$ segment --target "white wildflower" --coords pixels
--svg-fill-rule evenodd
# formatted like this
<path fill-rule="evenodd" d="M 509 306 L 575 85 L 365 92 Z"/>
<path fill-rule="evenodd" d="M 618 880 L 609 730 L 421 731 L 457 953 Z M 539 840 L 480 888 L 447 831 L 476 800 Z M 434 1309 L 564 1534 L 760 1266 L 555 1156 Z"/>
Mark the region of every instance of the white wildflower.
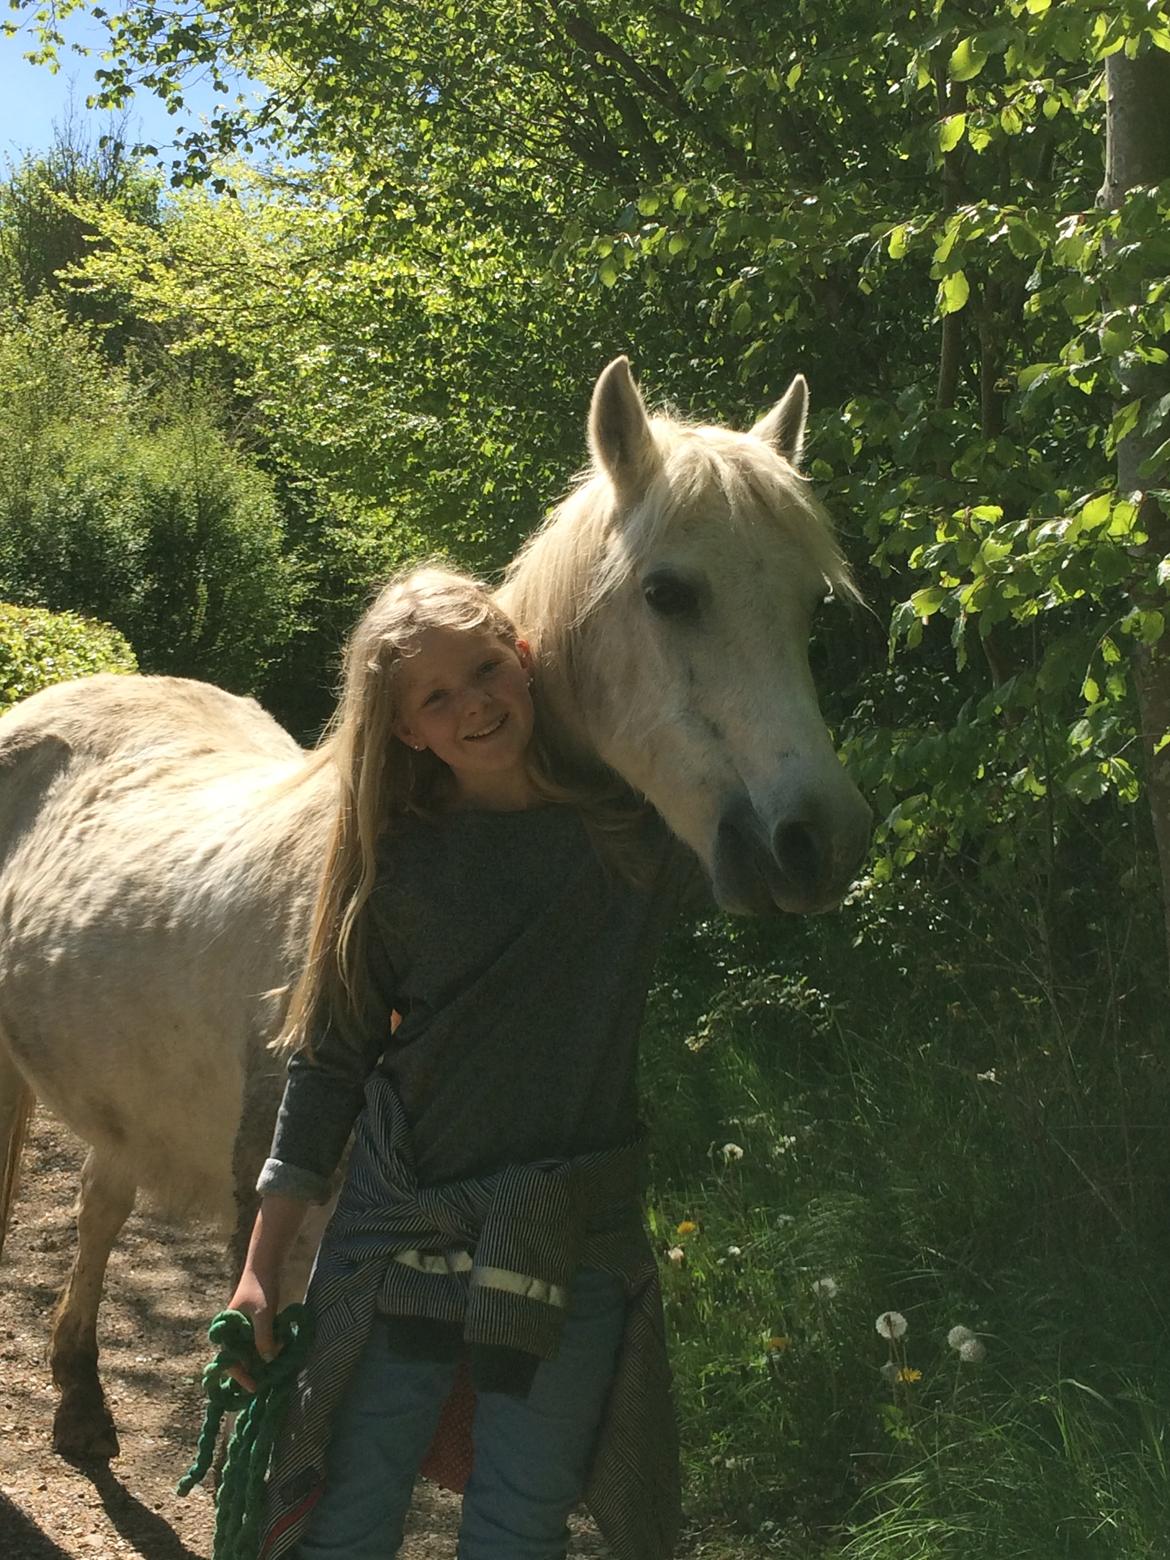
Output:
<path fill-rule="evenodd" d="M 780 1136 L 773 1144 L 770 1151 L 772 1156 L 776 1158 L 781 1157 L 790 1151 L 798 1143 L 795 1135 L 786 1134 Z"/>
<path fill-rule="evenodd" d="M 962 1343 L 958 1351 L 960 1359 L 966 1363 L 977 1364 L 982 1362 L 986 1356 L 986 1348 L 978 1337 L 971 1337 Z"/>
<path fill-rule="evenodd" d="M 820 1299 L 834 1299 L 838 1292 L 838 1286 L 835 1280 L 829 1276 L 825 1276 L 814 1282 L 812 1286 L 813 1293 Z"/>
<path fill-rule="evenodd" d="M 685 1250 L 681 1246 L 675 1245 L 668 1249 L 666 1254 L 670 1262 L 674 1265 L 681 1266 L 685 1260 Z"/>
<path fill-rule="evenodd" d="M 957 1351 L 961 1349 L 963 1345 L 974 1338 L 975 1334 L 968 1328 L 962 1325 L 956 1325 L 949 1330 L 947 1336 L 947 1343 L 950 1348 Z"/>
<path fill-rule="evenodd" d="M 976 1074 L 976 1080 L 998 1084 L 999 1082 L 995 1068 L 992 1068 Z"/>
<path fill-rule="evenodd" d="M 862 876 L 854 881 L 842 902 L 844 906 L 851 906 L 866 898 L 874 886 L 874 878 L 870 876 Z"/>
<path fill-rule="evenodd" d="M 875 1321 L 875 1327 L 880 1336 L 890 1341 L 901 1339 L 906 1333 L 908 1329 L 908 1324 L 905 1317 L 897 1311 L 888 1311 L 881 1314 Z"/>
<path fill-rule="evenodd" d="M 735 1162 L 742 1160 L 744 1156 L 744 1149 L 739 1145 L 732 1142 L 723 1144 L 721 1152 L 726 1163 Z"/>
<path fill-rule="evenodd" d="M 737 1259 L 742 1256 L 742 1251 L 740 1247 L 736 1245 L 729 1245 L 727 1249 L 727 1257 Z"/>

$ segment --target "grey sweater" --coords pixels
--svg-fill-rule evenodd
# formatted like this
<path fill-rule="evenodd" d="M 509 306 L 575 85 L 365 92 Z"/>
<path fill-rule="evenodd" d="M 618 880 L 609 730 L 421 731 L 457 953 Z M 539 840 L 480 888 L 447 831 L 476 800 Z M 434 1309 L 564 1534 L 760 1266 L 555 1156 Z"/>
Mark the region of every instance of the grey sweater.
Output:
<path fill-rule="evenodd" d="M 392 1084 L 406 1111 L 420 1185 L 489 1173 L 506 1165 L 567 1158 L 624 1144 L 637 1133 L 636 1044 L 653 962 L 672 911 L 695 876 L 696 860 L 655 820 L 647 827 L 645 886 L 633 887 L 601 860 L 578 814 L 568 807 L 544 806 L 517 812 L 454 811 L 428 823 L 411 817 L 397 822 L 380 852 L 368 949 L 370 996 L 365 1022 L 356 1026 L 327 1026 L 292 1058 L 271 1152 L 257 1189 L 310 1198 L 324 1198 L 375 1069 Z M 403 1019 L 391 1040 L 389 1015 L 396 1009 Z"/>

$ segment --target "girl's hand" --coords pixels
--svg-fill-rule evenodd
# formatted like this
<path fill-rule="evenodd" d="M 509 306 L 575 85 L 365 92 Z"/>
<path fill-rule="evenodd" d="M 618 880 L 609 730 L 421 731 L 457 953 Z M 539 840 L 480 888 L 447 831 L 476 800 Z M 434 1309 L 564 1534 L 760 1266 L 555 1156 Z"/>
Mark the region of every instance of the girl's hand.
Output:
<path fill-rule="evenodd" d="M 265 1361 L 272 1359 L 278 1351 L 274 1341 L 273 1327 L 279 1304 L 279 1276 L 308 1206 L 304 1201 L 275 1194 L 263 1196 L 254 1225 L 242 1274 L 229 1305 L 251 1318 L 256 1349 Z M 242 1367 L 230 1367 L 228 1374 L 249 1392 L 256 1392 L 256 1383 Z"/>
<path fill-rule="evenodd" d="M 279 1296 L 277 1279 L 263 1277 L 250 1267 L 245 1267 L 229 1305 L 230 1309 L 238 1310 L 251 1318 L 256 1349 L 264 1361 L 272 1359 L 278 1351 L 273 1338 L 273 1322 L 278 1310 Z M 230 1366 L 227 1373 L 249 1392 L 256 1392 L 256 1381 L 240 1366 Z"/>

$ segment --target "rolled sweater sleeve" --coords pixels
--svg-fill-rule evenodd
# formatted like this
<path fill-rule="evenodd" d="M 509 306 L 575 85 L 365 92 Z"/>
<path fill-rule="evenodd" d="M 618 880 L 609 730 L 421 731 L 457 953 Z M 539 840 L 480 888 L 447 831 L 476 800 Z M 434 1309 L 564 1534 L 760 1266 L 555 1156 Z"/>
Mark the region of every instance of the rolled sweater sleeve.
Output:
<path fill-rule="evenodd" d="M 335 1172 L 355 1120 L 362 1107 L 366 1082 L 389 1042 L 397 985 L 376 912 L 368 926 L 368 989 L 363 1018 L 340 1021 L 330 1017 L 313 1030 L 310 1042 L 291 1056 L 270 1153 L 257 1182 L 258 1192 L 320 1202 L 327 1200 Z"/>

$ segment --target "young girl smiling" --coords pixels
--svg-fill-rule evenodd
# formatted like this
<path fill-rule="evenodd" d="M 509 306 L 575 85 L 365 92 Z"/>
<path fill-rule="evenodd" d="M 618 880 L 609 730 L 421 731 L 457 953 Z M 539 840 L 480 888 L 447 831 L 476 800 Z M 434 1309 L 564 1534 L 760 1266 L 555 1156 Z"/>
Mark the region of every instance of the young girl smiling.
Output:
<path fill-rule="evenodd" d="M 639 1205 L 643 1159 L 635 1086 L 636 1041 L 656 948 L 695 864 L 649 810 L 608 781 L 559 773 L 532 694 L 538 673 L 525 641 L 480 585 L 447 570 L 428 566 L 392 581 L 359 625 L 347 649 L 344 693 L 321 759 L 336 768 L 340 792 L 304 967 L 283 1032 L 293 1052 L 247 1261 L 231 1305 L 251 1315 L 261 1354 L 271 1353 L 279 1270 L 309 1202 L 324 1199 L 352 1129 L 355 1143 L 308 1290 L 316 1337 L 270 1471 L 266 1558 L 295 1549 L 298 1560 L 389 1560 L 399 1549 L 414 1481 L 454 1387 L 471 1379 L 474 1413 L 458 1553 L 462 1560 L 552 1560 L 565 1554 L 567 1514 L 585 1495 L 615 1554 L 646 1560 L 670 1554 L 678 1522 L 677 1464 L 656 1272 Z"/>

